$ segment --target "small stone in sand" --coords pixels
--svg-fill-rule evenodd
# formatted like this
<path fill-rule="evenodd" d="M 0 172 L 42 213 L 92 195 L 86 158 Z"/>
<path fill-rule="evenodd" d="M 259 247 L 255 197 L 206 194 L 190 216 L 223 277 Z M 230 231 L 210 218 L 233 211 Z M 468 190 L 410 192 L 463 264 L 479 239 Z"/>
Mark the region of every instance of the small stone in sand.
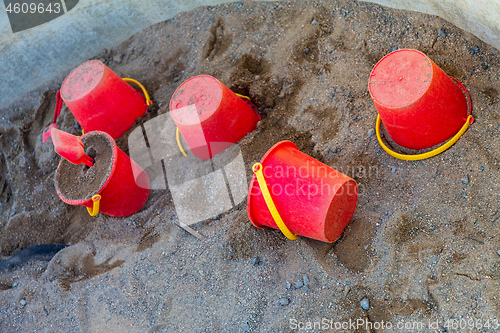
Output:
<path fill-rule="evenodd" d="M 369 301 L 367 298 L 363 298 L 365 299 L 361 300 L 360 304 L 363 309 L 367 311 L 370 308 Z"/>
<path fill-rule="evenodd" d="M 254 258 L 252 262 L 254 266 L 256 266 L 260 264 L 261 262 L 260 258 L 258 256 Z"/>
<path fill-rule="evenodd" d="M 281 306 L 285 306 L 289 304 L 289 303 L 288 299 L 284 298 L 281 298 L 279 301 L 279 302 Z"/>

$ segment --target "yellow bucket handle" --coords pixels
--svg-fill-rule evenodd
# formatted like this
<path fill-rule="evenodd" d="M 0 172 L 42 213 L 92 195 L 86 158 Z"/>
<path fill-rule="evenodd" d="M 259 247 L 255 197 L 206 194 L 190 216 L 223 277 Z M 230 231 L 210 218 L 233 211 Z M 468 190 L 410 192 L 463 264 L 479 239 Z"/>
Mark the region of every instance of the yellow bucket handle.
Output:
<path fill-rule="evenodd" d="M 122 79 L 126 82 L 133 83 L 139 86 L 143 92 L 144 95 L 146 100 L 146 105 L 149 106 L 153 103 L 152 102 L 148 93 L 144 86 L 136 80 L 135 80 L 131 78 L 124 78 Z"/>
<path fill-rule="evenodd" d="M 465 123 L 457 134 L 443 145 L 431 151 L 425 153 L 412 155 L 400 154 L 395 152 L 386 146 L 383 142 L 380 133 L 380 128 L 381 120 L 380 115 L 377 115 L 376 126 L 376 135 L 379 143 L 382 148 L 390 155 L 398 159 L 403 160 L 409 160 L 413 161 L 426 159 L 437 155 L 445 151 L 458 141 L 458 140 L 465 132 L 468 128 L 474 121 L 472 114 L 472 103 L 468 92 L 461 82 L 454 78 L 450 76 L 459 86 L 465 92 L 469 106 L 468 116 Z"/>
<path fill-rule="evenodd" d="M 295 240 L 299 238 L 299 236 L 290 232 L 290 231 L 285 224 L 282 219 L 272 199 L 271 195 L 269 191 L 262 171 L 263 167 L 261 163 L 255 163 L 252 168 L 252 170 L 255 174 L 257 179 L 268 209 L 273 217 L 274 220 L 281 231 L 287 238 L 291 240 Z"/>
<path fill-rule="evenodd" d="M 457 134 L 451 139 L 447 142 L 441 146 L 431 151 L 422 154 L 410 155 L 400 154 L 393 151 L 384 144 L 381 138 L 380 132 L 380 128 L 381 118 L 378 114 L 376 124 L 376 133 L 378 141 L 382 148 L 390 155 L 398 159 L 405 160 L 411 160 L 413 161 L 426 159 L 437 155 L 443 152 L 449 148 L 458 141 L 458 140 L 468 128 L 473 121 L 473 116 L 469 115 L 465 123 Z"/>
<path fill-rule="evenodd" d="M 250 101 L 251 99 L 250 97 L 236 93 L 235 93 L 237 96 L 243 99 Z"/>
<path fill-rule="evenodd" d="M 176 138 L 179 149 L 183 155 L 187 157 L 188 156 L 184 149 L 183 150 L 182 144 L 180 138 L 180 132 L 178 126 L 176 129 Z"/>
<path fill-rule="evenodd" d="M 90 216 L 94 217 L 94 216 L 98 215 L 100 206 L 101 195 L 97 194 L 92 197 L 93 204 L 93 208 L 92 209 L 87 207 L 87 210 Z"/>

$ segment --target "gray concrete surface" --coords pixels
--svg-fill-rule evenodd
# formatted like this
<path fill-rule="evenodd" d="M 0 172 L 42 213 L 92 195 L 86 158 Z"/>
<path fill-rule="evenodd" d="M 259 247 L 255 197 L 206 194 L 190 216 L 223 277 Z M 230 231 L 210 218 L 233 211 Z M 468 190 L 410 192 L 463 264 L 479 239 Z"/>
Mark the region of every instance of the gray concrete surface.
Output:
<path fill-rule="evenodd" d="M 140 1 L 134 0 L 114 1 L 104 0 L 81 0 L 75 8 L 59 18 L 38 27 L 12 34 L 3 2 L 0 3 L 2 10 L 0 14 L 0 66 L 2 70 L 0 76 L 0 107 L 5 107 L 28 92 L 42 86 L 57 77 L 63 76 L 83 61 L 100 53 L 103 49 L 117 45 L 139 31 L 151 25 L 171 18 L 180 12 L 190 10 L 200 6 L 213 5 L 232 2 L 227 0 L 193 0 L 189 1 L 165 0 Z M 437 15 L 472 33 L 493 46 L 500 48 L 500 8 L 495 0 L 376 0 L 372 2 L 400 9 L 408 9 Z"/>

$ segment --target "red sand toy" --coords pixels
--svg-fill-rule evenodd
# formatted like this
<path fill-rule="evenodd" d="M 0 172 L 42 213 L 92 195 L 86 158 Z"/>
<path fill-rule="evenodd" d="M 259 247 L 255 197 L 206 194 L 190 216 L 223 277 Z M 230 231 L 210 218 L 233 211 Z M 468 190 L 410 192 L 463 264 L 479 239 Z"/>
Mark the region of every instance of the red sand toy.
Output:
<path fill-rule="evenodd" d="M 248 195 L 247 208 L 249 217 L 254 226 L 261 228 L 265 226 L 279 229 L 290 239 L 296 239 L 299 235 L 327 242 L 333 242 L 339 238 L 352 217 L 356 207 L 358 195 L 357 183 L 352 179 L 330 167 L 299 151 L 296 145 L 289 141 L 282 141 L 275 145 L 265 154 L 260 163 L 255 164 L 252 169 L 255 174 L 252 178 Z"/>
<path fill-rule="evenodd" d="M 81 137 L 86 154 L 95 161 L 93 166 L 77 165 L 71 163 L 65 159 L 61 160 L 55 175 L 55 187 L 60 198 L 65 202 L 71 205 L 81 205 L 87 207 L 90 215 L 94 216 L 101 212 L 107 215 L 118 217 L 128 216 L 140 210 L 148 199 L 150 183 L 147 173 L 119 148 L 111 136 L 103 132 L 93 131 Z"/>
<path fill-rule="evenodd" d="M 66 132 L 59 130 L 55 128 L 51 128 L 51 136 L 53 141 L 54 147 L 55 152 L 70 162 L 77 165 L 82 163 L 90 167 L 94 166 L 94 161 L 92 158 L 85 154 L 83 144 L 80 138 Z"/>
<path fill-rule="evenodd" d="M 425 149 L 440 144 L 458 134 L 462 127 L 467 126 L 472 119 L 470 115 L 471 105 L 466 98 L 468 94 L 463 86 L 456 80 L 448 76 L 433 62 L 424 54 L 416 50 L 403 49 L 388 54 L 378 62 L 372 71 L 369 80 L 369 90 L 383 124 L 392 140 L 400 146 L 410 149 Z"/>
<path fill-rule="evenodd" d="M 215 78 L 207 75 L 200 75 L 192 78 L 182 83 L 172 96 L 170 103 L 171 115 L 179 130 L 193 154 L 201 159 L 206 160 L 223 151 L 241 139 L 247 134 L 255 130 L 260 117 L 256 111 L 244 100 Z"/>
<path fill-rule="evenodd" d="M 130 129 L 137 119 L 145 114 L 151 102 L 146 90 L 139 82 L 129 78 L 122 79 L 100 61 L 92 60 L 84 63 L 72 71 L 64 81 L 57 95 L 57 103 L 54 118 L 54 123 L 50 127 L 54 127 L 62 107 L 62 102 L 64 101 L 84 131 L 88 132 L 97 130 L 107 132 L 112 138 L 117 139 Z M 126 82 L 135 83 L 143 90 L 144 97 Z"/>

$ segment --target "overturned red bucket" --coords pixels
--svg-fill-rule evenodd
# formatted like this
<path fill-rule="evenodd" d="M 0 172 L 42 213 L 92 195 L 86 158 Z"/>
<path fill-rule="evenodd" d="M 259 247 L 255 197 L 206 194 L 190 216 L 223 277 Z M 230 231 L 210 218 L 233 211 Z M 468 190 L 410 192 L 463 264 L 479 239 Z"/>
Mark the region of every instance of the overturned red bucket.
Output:
<path fill-rule="evenodd" d="M 214 77 L 206 75 L 200 75 L 183 82 L 174 93 L 170 102 L 170 113 L 177 127 L 192 153 L 201 159 L 206 160 L 223 151 L 240 140 L 247 134 L 255 130 L 260 117 L 250 104 L 232 91 Z"/>
<path fill-rule="evenodd" d="M 369 91 L 384 126 L 391 139 L 397 144 L 405 148 L 417 150 L 429 148 L 439 144 L 457 135 L 468 121 L 468 113 L 470 113 L 470 100 L 468 105 L 465 88 L 456 80 L 448 76 L 430 59 L 420 51 L 407 49 L 401 49 L 388 54 L 377 63 L 371 73 L 369 80 Z"/>
<path fill-rule="evenodd" d="M 130 79 L 122 79 L 99 60 L 91 60 L 80 65 L 69 74 L 61 86 L 60 93 L 61 97 L 85 132 L 98 130 L 108 133 L 112 138 L 117 139 L 127 132 L 137 119 L 146 113 L 148 101 L 130 85 L 126 81 L 137 83 L 137 81 Z M 147 91 L 139 84 L 143 90 L 148 100 Z"/>
<path fill-rule="evenodd" d="M 121 217 L 133 214 L 140 210 L 147 201 L 150 191 L 150 181 L 147 173 L 121 150 L 117 146 L 113 138 L 106 133 L 98 131 L 93 131 L 81 137 L 85 149 L 85 153 L 93 159 L 93 166 L 89 167 L 83 164 L 76 165 L 63 158 L 59 164 L 55 176 L 55 187 L 60 198 L 65 202 L 71 205 L 81 205 L 87 207 L 90 215 L 95 216 L 98 212 L 115 217 Z"/>
<path fill-rule="evenodd" d="M 253 225 L 260 228 L 267 227 L 279 229 L 290 239 L 295 239 L 299 235 L 327 242 L 333 242 L 339 238 L 352 217 L 356 207 L 358 195 L 358 188 L 356 182 L 349 177 L 311 157 L 299 151 L 296 145 L 289 141 L 282 141 L 273 146 L 253 168 L 255 174 L 252 178 L 248 195 L 247 208 L 249 218 Z"/>

